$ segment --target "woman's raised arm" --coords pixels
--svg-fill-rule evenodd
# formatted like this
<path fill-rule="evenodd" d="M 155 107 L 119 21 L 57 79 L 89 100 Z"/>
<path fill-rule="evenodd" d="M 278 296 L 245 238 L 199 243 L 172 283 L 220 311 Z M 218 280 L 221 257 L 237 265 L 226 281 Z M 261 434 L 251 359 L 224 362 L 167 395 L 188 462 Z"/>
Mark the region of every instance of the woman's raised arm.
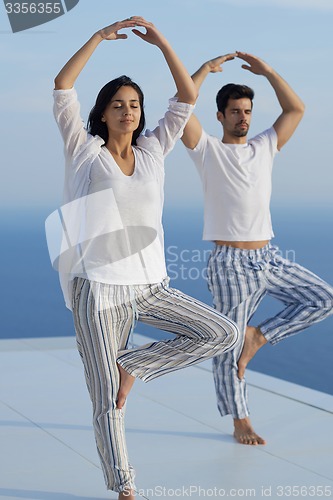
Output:
<path fill-rule="evenodd" d="M 177 96 L 180 102 L 186 102 L 184 103 L 194 104 L 198 96 L 198 92 L 190 76 L 185 67 L 173 49 L 168 41 L 157 29 L 152 23 L 147 21 L 143 17 L 135 16 L 130 19 L 135 21 L 137 26 L 143 26 L 146 30 L 145 34 L 135 28 L 131 31 L 145 41 L 157 46 L 162 52 L 168 65 L 176 85 L 177 91 Z"/>
<path fill-rule="evenodd" d="M 61 70 L 55 79 L 55 90 L 64 89 L 68 89 L 72 88 L 77 78 L 91 56 L 99 44 L 104 40 L 111 40 L 126 39 L 127 35 L 118 33 L 119 30 L 125 28 L 133 28 L 136 24 L 137 23 L 131 18 L 125 20 L 116 22 L 98 31 L 74 54 Z"/>

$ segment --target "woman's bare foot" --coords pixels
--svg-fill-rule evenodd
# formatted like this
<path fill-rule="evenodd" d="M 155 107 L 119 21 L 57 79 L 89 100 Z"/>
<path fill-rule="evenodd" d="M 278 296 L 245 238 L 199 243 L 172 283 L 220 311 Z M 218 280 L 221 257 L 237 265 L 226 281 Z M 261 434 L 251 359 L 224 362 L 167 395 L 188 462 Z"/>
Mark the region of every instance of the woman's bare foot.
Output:
<path fill-rule="evenodd" d="M 266 441 L 255 433 L 250 421 L 251 420 L 247 417 L 243 419 L 234 419 L 234 436 L 237 441 L 241 444 L 252 445 L 265 445 Z"/>
<path fill-rule="evenodd" d="M 118 500 L 135 500 L 135 495 L 133 490 L 124 490 L 123 492 L 119 493 Z"/>
<path fill-rule="evenodd" d="M 126 399 L 132 387 L 135 380 L 135 377 L 131 375 L 127 372 L 117 363 L 118 368 L 120 375 L 120 385 L 117 396 L 117 407 L 118 409 L 122 409 L 126 401 Z M 123 498 L 127 498 L 131 499 L 131 497 L 125 497 Z"/>
<path fill-rule="evenodd" d="M 243 349 L 240 357 L 238 363 L 238 378 L 241 379 L 244 377 L 246 367 L 249 362 L 263 345 L 267 343 L 267 341 L 264 336 L 261 332 L 259 328 L 251 326 L 247 326 L 245 335 L 245 339 Z"/>

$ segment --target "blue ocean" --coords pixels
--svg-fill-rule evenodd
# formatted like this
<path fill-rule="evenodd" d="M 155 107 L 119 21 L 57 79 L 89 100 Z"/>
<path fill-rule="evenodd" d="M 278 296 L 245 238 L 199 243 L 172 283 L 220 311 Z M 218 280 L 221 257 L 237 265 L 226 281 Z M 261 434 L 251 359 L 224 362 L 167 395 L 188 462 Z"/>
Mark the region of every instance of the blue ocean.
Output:
<path fill-rule="evenodd" d="M 36 337 L 73 336 L 74 332 L 71 313 L 65 308 L 56 272 L 51 268 L 44 231 L 44 223 L 51 210 L 28 210 L 6 214 L 0 221 L 2 238 L 1 253 L 3 289 L 2 294 L 1 329 L 0 338 L 5 339 Z M 333 316 L 274 346 L 267 345 L 259 351 L 248 367 L 254 370 L 328 393 L 333 394 L 332 358 L 333 348 Z M 272 208 L 275 236 L 273 243 L 279 246 L 282 256 L 291 259 L 310 269 L 328 282 L 333 283 L 332 245 L 333 241 L 332 222 L 332 209 L 308 207 L 287 209 Z M 212 303 L 205 279 L 205 266 L 213 244 L 201 241 L 202 225 L 202 211 L 191 209 L 178 211 L 167 207 L 164 216 L 166 258 L 171 285 L 207 303 Z M 252 324 L 280 309 L 282 305 L 270 298 L 265 298 L 253 319 Z M 138 323 L 136 327 L 137 331 L 159 338 L 168 334 L 150 329 L 145 325 Z"/>

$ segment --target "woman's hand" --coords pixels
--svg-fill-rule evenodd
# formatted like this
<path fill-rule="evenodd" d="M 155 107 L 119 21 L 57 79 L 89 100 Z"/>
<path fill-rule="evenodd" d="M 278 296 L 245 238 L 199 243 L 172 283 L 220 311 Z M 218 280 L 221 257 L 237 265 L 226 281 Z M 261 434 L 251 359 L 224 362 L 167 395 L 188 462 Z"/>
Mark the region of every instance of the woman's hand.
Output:
<path fill-rule="evenodd" d="M 136 26 L 136 21 L 132 17 L 122 21 L 118 21 L 102 29 L 97 32 L 100 37 L 105 40 L 111 40 L 124 39 L 128 38 L 128 35 L 123 33 L 119 35 L 118 31 L 125 28 L 132 28 Z"/>
<path fill-rule="evenodd" d="M 131 31 L 145 41 L 152 44 L 157 46 L 160 48 L 167 43 L 166 39 L 156 28 L 153 23 L 146 21 L 143 17 L 137 16 L 133 16 L 130 20 L 134 20 L 137 26 L 144 27 L 146 30 L 145 34 L 135 28 Z"/>
<path fill-rule="evenodd" d="M 96 32 L 70 59 L 61 70 L 55 79 L 55 89 L 67 89 L 72 88 L 78 76 L 97 47 L 103 40 L 110 40 L 125 39 L 129 36 L 125 34 L 119 34 L 118 31 L 125 28 L 133 28 L 137 24 L 133 17 L 122 21 L 118 21 Z"/>

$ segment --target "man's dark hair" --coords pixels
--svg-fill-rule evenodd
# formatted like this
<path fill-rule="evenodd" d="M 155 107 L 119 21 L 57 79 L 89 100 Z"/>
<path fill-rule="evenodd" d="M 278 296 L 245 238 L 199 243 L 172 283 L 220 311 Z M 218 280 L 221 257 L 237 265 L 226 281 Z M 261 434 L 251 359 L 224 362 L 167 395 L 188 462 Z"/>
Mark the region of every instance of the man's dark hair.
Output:
<path fill-rule="evenodd" d="M 143 130 L 145 126 L 144 101 L 144 96 L 142 91 L 139 86 L 128 77 L 123 75 L 107 83 L 100 91 L 96 99 L 96 103 L 90 112 L 88 120 L 88 131 L 92 136 L 99 135 L 107 144 L 109 136 L 108 129 L 106 123 L 102 121 L 102 115 L 113 97 L 122 86 L 131 86 L 138 94 L 141 111 L 141 114 L 138 128 L 134 131 L 132 139 L 132 145 L 136 145 L 136 141 Z"/>
<path fill-rule="evenodd" d="M 249 87 L 245 85 L 230 83 L 221 88 L 217 94 L 216 99 L 217 107 L 220 112 L 225 116 L 225 110 L 228 104 L 228 99 L 237 99 L 246 98 L 250 99 L 251 103 L 251 110 L 253 105 L 254 91 Z"/>

